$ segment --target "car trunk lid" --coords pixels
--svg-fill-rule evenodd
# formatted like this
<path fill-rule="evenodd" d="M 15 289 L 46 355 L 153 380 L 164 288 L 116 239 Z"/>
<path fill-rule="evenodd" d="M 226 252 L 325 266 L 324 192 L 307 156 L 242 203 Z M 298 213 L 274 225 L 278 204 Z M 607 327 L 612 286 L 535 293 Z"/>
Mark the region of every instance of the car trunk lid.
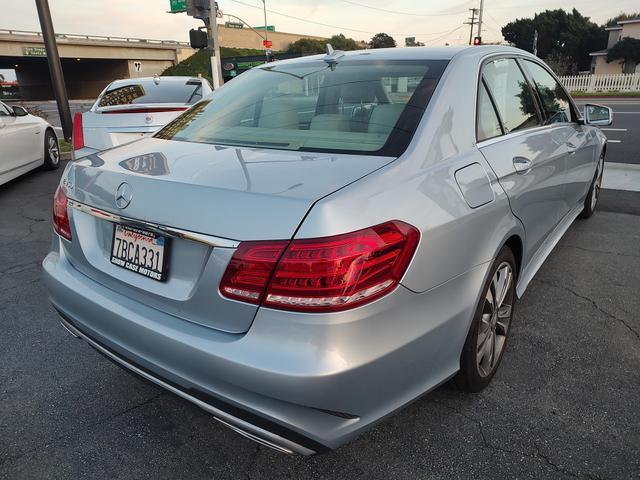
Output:
<path fill-rule="evenodd" d="M 233 333 L 242 333 L 249 328 L 258 307 L 220 297 L 218 290 L 219 282 L 239 240 L 290 239 L 314 202 L 392 161 L 390 157 L 321 154 L 229 147 L 148 138 L 85 158 L 71 165 L 64 177 L 71 199 L 87 207 L 84 211 L 72 210 L 74 241 L 65 246 L 70 261 L 86 275 L 126 295 L 135 295 L 140 301 L 184 319 Z M 168 275 L 163 283 L 113 265 L 110 260 L 114 231 L 114 222 L 92 213 L 90 209 L 126 217 L 144 225 L 157 225 L 195 234 L 195 241 L 184 238 L 170 238 L 167 261 Z M 116 192 L 123 182 L 127 183 L 131 193 L 130 203 L 123 210 L 116 207 Z M 198 240 L 198 234 L 232 240 L 222 243 L 222 247 Z"/>
<path fill-rule="evenodd" d="M 83 129 L 85 146 L 98 150 L 102 150 L 134 141 L 153 133 L 187 110 L 190 106 L 183 104 L 128 104 L 103 107 L 99 107 L 94 110 L 83 113 Z"/>

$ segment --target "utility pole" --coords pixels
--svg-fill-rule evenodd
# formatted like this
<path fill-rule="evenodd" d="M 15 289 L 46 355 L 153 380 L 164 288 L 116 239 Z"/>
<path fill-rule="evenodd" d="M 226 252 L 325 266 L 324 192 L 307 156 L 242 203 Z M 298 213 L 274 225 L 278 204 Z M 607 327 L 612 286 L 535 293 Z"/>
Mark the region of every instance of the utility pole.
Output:
<path fill-rule="evenodd" d="M 211 50 L 211 62 L 213 86 L 214 90 L 219 88 L 223 84 L 220 59 L 220 53 L 218 37 L 217 18 L 217 2 L 214 0 L 210 0 L 208 30 L 209 36 L 209 46 Z"/>
<path fill-rule="evenodd" d="M 473 39 L 474 26 L 476 23 L 476 15 L 478 11 L 478 9 L 474 8 L 472 8 L 468 10 L 472 11 L 471 12 L 471 17 L 470 17 L 468 22 L 464 22 L 464 24 L 466 24 L 470 25 L 469 45 L 472 45 Z"/>
<path fill-rule="evenodd" d="M 538 37 L 538 33 L 537 29 L 534 30 L 533 49 L 533 55 L 537 56 L 537 49 Z"/>
<path fill-rule="evenodd" d="M 265 41 L 268 41 L 268 34 L 266 8 L 266 0 L 262 0 L 263 4 L 264 20 Z"/>
<path fill-rule="evenodd" d="M 72 120 L 64 78 L 57 46 L 49 7 L 48 0 L 35 0 L 44 42 L 49 66 L 53 90 L 56 100 L 64 137 L 67 140 L 71 139 L 72 133 Z"/>
<path fill-rule="evenodd" d="M 480 0 L 480 5 L 478 17 L 478 32 L 477 36 L 480 40 L 480 44 L 481 43 L 482 34 L 482 28 L 483 10 L 483 6 L 484 0 Z"/>

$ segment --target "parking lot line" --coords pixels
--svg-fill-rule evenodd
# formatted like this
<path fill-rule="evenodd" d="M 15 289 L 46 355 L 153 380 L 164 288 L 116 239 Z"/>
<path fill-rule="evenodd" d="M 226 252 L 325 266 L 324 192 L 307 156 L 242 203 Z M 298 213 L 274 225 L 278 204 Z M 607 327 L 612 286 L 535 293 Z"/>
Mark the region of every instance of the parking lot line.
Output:
<path fill-rule="evenodd" d="M 629 130 L 625 128 L 602 128 L 599 130 L 606 131 L 614 131 L 625 132 Z"/>
<path fill-rule="evenodd" d="M 621 143 L 621 140 L 612 140 L 608 139 L 607 142 L 608 143 Z"/>

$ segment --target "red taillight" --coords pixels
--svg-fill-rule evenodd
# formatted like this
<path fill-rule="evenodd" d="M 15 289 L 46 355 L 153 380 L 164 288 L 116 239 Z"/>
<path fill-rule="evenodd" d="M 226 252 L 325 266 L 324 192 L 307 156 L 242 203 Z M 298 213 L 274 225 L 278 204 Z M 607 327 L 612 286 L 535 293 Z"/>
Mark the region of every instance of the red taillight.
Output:
<path fill-rule="evenodd" d="M 285 241 L 251 241 L 241 243 L 236 250 L 229 264 L 221 281 L 220 290 L 224 296 L 252 303 L 259 303 L 276 264 L 289 242 Z"/>
<path fill-rule="evenodd" d="M 222 280 L 220 289 L 224 296 L 270 307 L 297 311 L 322 312 L 343 310 L 367 303 L 389 292 L 399 283 L 414 253 L 419 240 L 419 232 L 414 227 L 399 221 L 391 221 L 383 224 L 346 234 L 316 239 L 269 242 L 242 242 L 234 254 Z"/>
<path fill-rule="evenodd" d="M 78 150 L 84 148 L 83 127 L 83 120 L 82 113 L 76 112 L 73 118 L 73 131 L 72 136 L 73 150 Z"/>
<path fill-rule="evenodd" d="M 72 240 L 71 230 L 69 221 L 67 205 L 68 205 L 68 199 L 63 190 L 59 185 L 54 195 L 53 210 L 53 224 L 55 232 L 59 235 L 68 240 Z"/>

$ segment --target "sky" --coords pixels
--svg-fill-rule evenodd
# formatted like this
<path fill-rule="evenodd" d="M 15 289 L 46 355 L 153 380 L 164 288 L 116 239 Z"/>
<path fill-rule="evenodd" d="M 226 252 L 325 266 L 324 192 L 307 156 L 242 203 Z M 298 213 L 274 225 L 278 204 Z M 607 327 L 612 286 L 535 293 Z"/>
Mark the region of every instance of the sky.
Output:
<path fill-rule="evenodd" d="M 469 41 L 469 26 L 463 24 L 468 18 L 470 8 L 479 6 L 480 0 L 441 0 L 437 2 L 421 0 L 266 0 L 268 24 L 274 25 L 278 31 L 327 36 L 342 33 L 357 40 L 369 40 L 376 32 L 384 32 L 393 36 L 399 45 L 404 45 L 404 37 L 414 37 L 427 45 L 462 44 Z M 55 31 L 59 33 L 120 36 L 187 41 L 189 29 L 199 27 L 203 23 L 183 14 L 169 14 L 169 0 L 49 0 Z M 500 28 L 511 20 L 533 16 L 537 12 L 547 9 L 563 8 L 568 11 L 573 7 L 599 24 L 621 12 L 637 11 L 637 0 L 576 0 L 572 1 L 550 0 L 484 0 L 483 41 L 502 41 Z M 0 0 L 0 29 L 40 30 L 34 0 Z M 223 11 L 240 17 L 253 26 L 263 25 L 262 0 L 218 0 L 219 8 Z"/>

